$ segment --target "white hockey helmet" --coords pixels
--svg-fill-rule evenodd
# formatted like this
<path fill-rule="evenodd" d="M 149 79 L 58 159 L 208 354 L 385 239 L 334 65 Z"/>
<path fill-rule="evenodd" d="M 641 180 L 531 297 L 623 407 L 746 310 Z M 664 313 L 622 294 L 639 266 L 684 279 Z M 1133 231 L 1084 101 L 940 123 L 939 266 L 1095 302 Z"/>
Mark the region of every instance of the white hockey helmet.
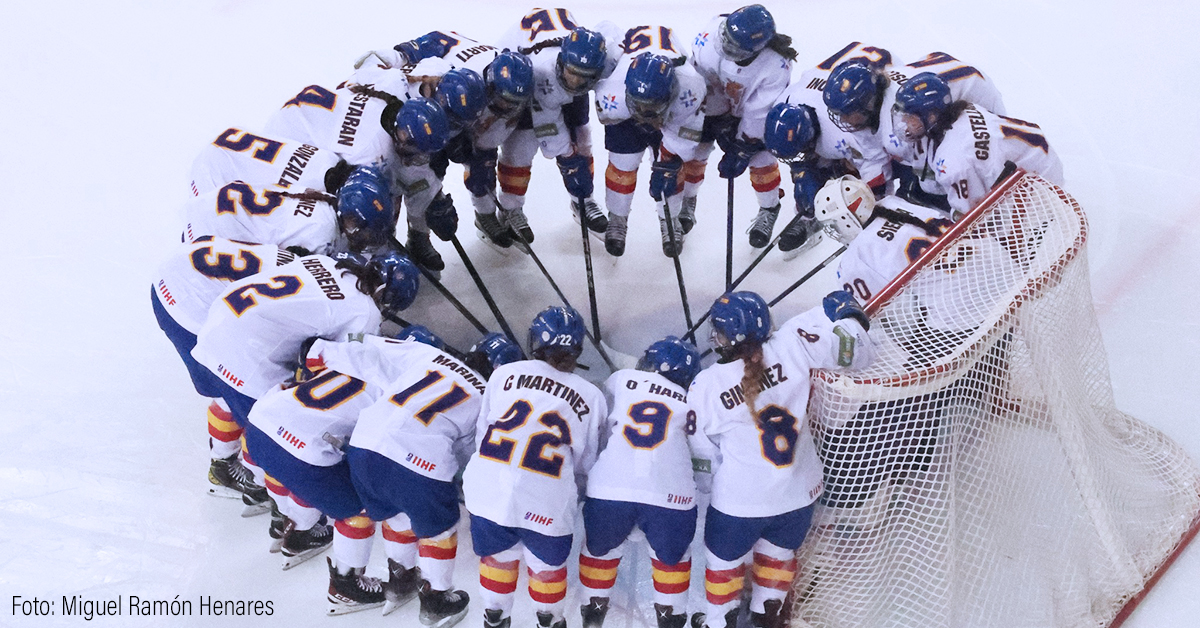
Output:
<path fill-rule="evenodd" d="M 870 188 L 858 178 L 848 175 L 828 181 L 818 192 L 814 200 L 815 218 L 833 237 L 844 244 L 851 242 L 862 230 L 863 226 L 871 217 L 875 204 L 875 197 Z"/>

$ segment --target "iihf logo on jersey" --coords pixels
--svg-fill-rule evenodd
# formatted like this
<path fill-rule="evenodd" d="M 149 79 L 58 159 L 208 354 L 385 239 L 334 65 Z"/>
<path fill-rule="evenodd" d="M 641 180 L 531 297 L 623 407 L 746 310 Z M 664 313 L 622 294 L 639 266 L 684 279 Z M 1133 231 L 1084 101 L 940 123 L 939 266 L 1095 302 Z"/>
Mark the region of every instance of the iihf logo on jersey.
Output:
<path fill-rule="evenodd" d="M 601 100 L 601 104 L 604 110 L 615 110 L 617 107 L 617 99 L 615 95 L 610 94 L 602 97 Z"/>
<path fill-rule="evenodd" d="M 687 107 L 690 108 L 697 102 L 697 98 L 689 88 L 684 93 L 680 95 L 679 100 L 682 103 Z"/>
<path fill-rule="evenodd" d="M 696 39 L 694 41 L 694 46 L 702 47 L 706 45 L 709 37 L 709 33 L 705 32 L 697 35 Z"/>
<path fill-rule="evenodd" d="M 937 160 L 935 166 L 939 174 L 946 174 L 945 161 L 944 157 L 941 159 Z"/>

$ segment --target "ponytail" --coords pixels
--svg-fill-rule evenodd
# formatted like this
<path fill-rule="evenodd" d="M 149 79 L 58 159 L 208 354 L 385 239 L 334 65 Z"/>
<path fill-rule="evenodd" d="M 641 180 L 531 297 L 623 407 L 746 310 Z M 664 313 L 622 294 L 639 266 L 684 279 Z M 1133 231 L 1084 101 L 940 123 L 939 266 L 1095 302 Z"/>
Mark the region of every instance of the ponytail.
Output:
<path fill-rule="evenodd" d="M 766 376 L 762 344 L 747 345 L 741 357 L 744 365 L 744 370 L 741 382 L 742 392 L 752 417 L 757 422 L 758 410 L 756 406 L 757 397 L 763 391 L 763 381 Z"/>
<path fill-rule="evenodd" d="M 785 59 L 796 62 L 798 55 L 797 51 L 792 46 L 793 41 L 790 35 L 776 33 L 768 43 L 766 47 L 783 56 Z"/>

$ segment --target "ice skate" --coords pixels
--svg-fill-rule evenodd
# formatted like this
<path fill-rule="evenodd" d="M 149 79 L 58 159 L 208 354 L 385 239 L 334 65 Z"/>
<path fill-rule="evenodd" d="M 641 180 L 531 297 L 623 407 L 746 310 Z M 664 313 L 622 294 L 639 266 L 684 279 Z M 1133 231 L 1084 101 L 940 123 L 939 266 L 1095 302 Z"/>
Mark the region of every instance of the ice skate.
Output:
<path fill-rule="evenodd" d="M 465 591 L 452 589 L 441 591 L 432 590 L 429 581 L 423 581 L 418 593 L 420 600 L 420 608 L 419 619 L 422 624 L 434 628 L 449 628 L 460 622 L 466 614 L 469 602 L 469 597 Z"/>
<path fill-rule="evenodd" d="M 406 246 L 408 255 L 413 262 L 438 276 L 445 267 L 443 259 L 431 243 L 429 232 L 422 232 L 409 229 Z"/>
<path fill-rule="evenodd" d="M 774 226 L 779 214 L 780 206 L 778 204 L 772 207 L 760 209 L 753 223 L 748 231 L 749 235 L 749 245 L 755 248 L 763 248 L 769 243 Z"/>
<path fill-rule="evenodd" d="M 660 216 L 659 220 L 662 237 L 662 246 L 664 255 L 668 257 L 675 257 L 682 252 L 684 235 L 680 224 L 677 218 L 673 216 L 671 221 L 673 229 L 668 231 L 667 222 L 665 216 Z"/>
<path fill-rule="evenodd" d="M 612 214 L 608 217 L 608 224 L 605 233 L 605 248 L 608 253 L 614 257 L 618 257 L 622 256 L 625 250 L 627 231 L 628 217 Z"/>
<path fill-rule="evenodd" d="M 654 606 L 657 623 L 657 628 L 683 628 L 687 622 L 687 617 L 686 613 L 673 614 L 673 607 L 669 605 L 664 605 L 655 603 Z"/>
<path fill-rule="evenodd" d="M 280 512 L 273 500 L 272 501 L 270 512 L 271 516 L 268 532 L 271 542 L 269 549 L 269 553 L 281 553 L 285 531 L 289 521 L 287 517 Z"/>
<path fill-rule="evenodd" d="M 386 601 L 382 613 L 387 615 L 416 598 L 422 582 L 418 567 L 405 568 L 392 559 L 388 559 L 389 580 L 384 585 L 384 589 Z"/>
<path fill-rule="evenodd" d="M 605 213 L 591 197 L 586 197 L 583 202 L 583 208 L 582 212 L 578 200 L 573 200 L 571 204 L 572 214 L 577 224 L 579 223 L 581 214 L 583 215 L 590 235 L 594 238 L 599 239 L 605 236 L 609 220 Z"/>
<path fill-rule="evenodd" d="M 500 220 L 510 228 L 519 240 L 527 244 L 534 242 L 534 234 L 528 222 L 528 220 L 522 208 L 517 208 L 509 209 L 505 208 L 500 210 Z"/>
<path fill-rule="evenodd" d="M 476 212 L 474 223 L 477 229 L 477 234 L 481 240 L 504 253 L 511 249 L 513 242 L 513 236 L 508 227 L 502 224 L 495 213 L 485 214 Z"/>
<path fill-rule="evenodd" d="M 566 622 L 565 618 L 561 618 L 555 621 L 552 613 L 543 611 L 536 611 L 537 624 L 537 628 L 566 628 Z"/>
<path fill-rule="evenodd" d="M 590 598 L 589 602 L 581 606 L 582 624 L 583 628 L 601 628 L 609 608 L 610 598 L 596 596 Z"/>
<path fill-rule="evenodd" d="M 511 624 L 511 617 L 503 615 L 503 611 L 499 609 L 485 609 L 484 614 L 484 628 L 510 628 Z"/>
<path fill-rule="evenodd" d="M 685 196 L 682 200 L 682 205 L 678 216 L 680 224 L 684 234 L 688 234 L 696 224 L 696 211 L 697 197 L 693 196 Z"/>
<path fill-rule="evenodd" d="M 766 600 L 764 603 L 764 613 L 750 612 L 750 623 L 753 628 L 784 628 L 786 625 L 782 600 Z"/>
<path fill-rule="evenodd" d="M 281 550 L 283 556 L 282 569 L 288 570 L 323 552 L 331 546 L 333 538 L 333 527 L 327 522 L 326 518 L 322 516 L 321 520 L 308 530 L 295 530 L 293 521 L 289 520 L 285 528 Z"/>
<path fill-rule="evenodd" d="M 327 615 L 340 615 L 379 607 L 384 604 L 384 594 L 383 587 L 378 578 L 364 576 L 362 567 L 351 569 L 345 574 L 340 573 L 331 559 L 327 558 L 330 581 L 327 596 Z"/>
<path fill-rule="evenodd" d="M 815 219 L 797 214 L 788 224 L 780 234 L 778 245 L 780 250 L 784 253 L 784 260 L 791 260 L 818 245 L 823 239 L 823 232 Z"/>

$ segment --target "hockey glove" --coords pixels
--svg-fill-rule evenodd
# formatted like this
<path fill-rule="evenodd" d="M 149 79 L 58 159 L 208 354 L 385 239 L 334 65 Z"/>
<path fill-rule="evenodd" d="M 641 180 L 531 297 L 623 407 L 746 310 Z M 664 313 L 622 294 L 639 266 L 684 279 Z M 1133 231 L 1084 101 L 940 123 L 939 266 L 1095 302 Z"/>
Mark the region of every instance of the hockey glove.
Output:
<path fill-rule="evenodd" d="M 449 40 L 442 32 L 434 31 L 417 38 L 394 46 L 395 50 L 400 52 L 406 59 L 407 63 L 415 64 L 424 59 L 432 57 L 439 57 L 444 58 L 453 44 L 458 44 L 457 40 Z"/>
<path fill-rule="evenodd" d="M 810 217 L 814 216 L 815 210 L 814 202 L 816 195 L 826 182 L 828 178 L 819 168 L 811 165 L 790 165 L 790 172 L 794 186 L 793 194 L 798 214 Z"/>
<path fill-rule="evenodd" d="M 455 235 L 458 224 L 458 216 L 450 195 L 439 193 L 430 203 L 425 212 L 426 221 L 431 231 L 444 241 L 450 241 Z"/>
<path fill-rule="evenodd" d="M 303 341 L 296 359 L 293 376 L 294 383 L 302 383 L 312 378 L 316 372 L 324 368 L 319 359 L 310 364 L 308 357 L 308 353 L 319 337 L 315 335 Z"/>
<path fill-rule="evenodd" d="M 674 195 L 678 190 L 679 178 L 683 164 L 681 156 L 672 155 L 668 158 L 657 160 L 652 165 L 649 187 L 650 196 L 656 201 L 661 201 Z"/>
<path fill-rule="evenodd" d="M 464 184 L 468 191 L 475 197 L 483 197 L 493 192 L 497 185 L 497 162 L 498 152 L 495 148 L 488 150 L 476 150 L 465 164 Z"/>
<path fill-rule="evenodd" d="M 719 177 L 727 179 L 733 179 L 744 173 L 747 168 L 752 157 L 763 149 L 761 141 L 755 140 L 738 139 L 730 143 L 718 164 Z"/>
<path fill-rule="evenodd" d="M 702 138 L 710 142 L 715 141 L 724 152 L 734 142 L 741 119 L 730 114 L 713 115 L 705 118 L 702 130 Z"/>
<path fill-rule="evenodd" d="M 470 134 L 464 131 L 457 134 L 450 138 L 446 146 L 442 149 L 442 153 L 449 162 L 464 164 L 470 160 L 475 150 Z"/>
<path fill-rule="evenodd" d="M 557 158 L 557 163 L 563 178 L 565 188 L 573 198 L 590 197 L 594 191 L 592 161 L 588 156 L 576 153 L 571 155 Z"/>
<path fill-rule="evenodd" d="M 823 300 L 823 308 L 826 315 L 833 322 L 847 318 L 852 318 L 858 321 L 865 330 L 869 330 L 869 321 L 864 311 L 851 292 L 844 290 L 830 292 Z"/>

